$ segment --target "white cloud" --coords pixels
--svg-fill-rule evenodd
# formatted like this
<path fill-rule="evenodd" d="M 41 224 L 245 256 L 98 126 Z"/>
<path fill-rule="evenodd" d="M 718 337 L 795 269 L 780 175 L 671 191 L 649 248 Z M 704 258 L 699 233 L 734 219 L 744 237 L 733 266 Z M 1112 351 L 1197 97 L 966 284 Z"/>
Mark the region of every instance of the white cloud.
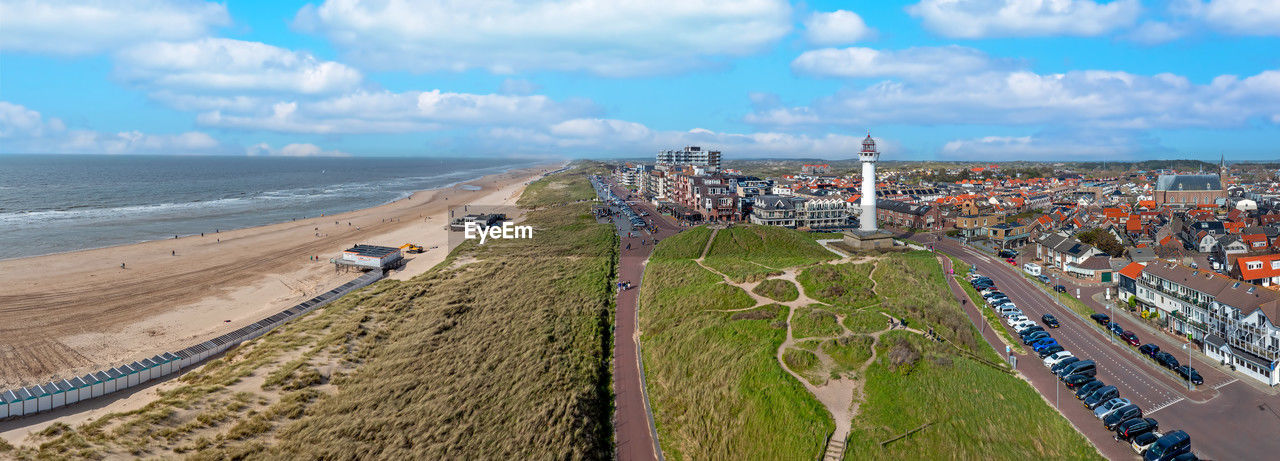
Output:
<path fill-rule="evenodd" d="M 262 43 L 219 38 L 207 38 L 189 42 L 152 42 L 128 48 L 119 54 L 116 68 L 118 73 L 127 79 L 153 86 L 194 90 L 241 91 L 278 91 L 311 94 L 353 89 L 362 79 L 360 72 L 340 63 L 320 60 L 308 53 L 288 50 Z"/>
<path fill-rule="evenodd" d="M 1128 39 L 1145 44 L 1157 44 L 1169 42 L 1185 36 L 1188 32 L 1184 26 L 1178 26 L 1168 23 L 1156 21 L 1148 21 L 1143 23 L 1131 31 L 1126 35 Z"/>
<path fill-rule="evenodd" d="M 959 159 L 1020 160 L 1053 158 L 1058 159 L 1064 158 L 1083 159 L 1089 158 L 1102 159 L 1120 159 L 1132 157 L 1140 153 L 1163 149 L 1155 146 L 1144 146 L 1132 137 L 1120 134 L 1100 133 L 1091 133 L 1086 134 L 1074 133 L 1044 133 L 1031 136 L 990 136 L 978 138 L 953 140 L 944 144 L 939 153 L 945 158 Z"/>
<path fill-rule="evenodd" d="M 970 74 L 996 67 L 1008 67 L 1012 64 L 1007 61 L 995 62 L 984 52 L 971 48 L 950 45 L 941 47 L 919 47 L 896 51 L 882 51 L 870 48 L 854 47 L 839 49 L 831 48 L 807 51 L 798 56 L 791 64 L 794 71 L 810 75 L 834 77 L 886 77 L 895 76 L 914 79 L 929 79 L 952 78 L 958 74 Z"/>
<path fill-rule="evenodd" d="M 78 153 L 101 154 L 151 153 L 164 154 L 218 153 L 223 150 L 219 142 L 207 134 L 194 131 L 171 135 L 167 134 L 148 134 L 137 131 L 106 133 L 88 130 L 68 130 L 60 119 L 54 118 L 46 119 L 38 112 L 16 104 L 0 101 L 0 139 L 4 139 L 2 151 L 8 153 Z"/>
<path fill-rule="evenodd" d="M 1243 79 L 1233 76 L 1221 76 L 1206 84 L 1194 84 L 1184 77 L 1171 74 L 1146 76 L 1121 72 L 1086 70 L 1057 74 L 1038 74 L 1026 71 L 981 73 L 962 75 L 940 82 L 885 81 L 860 89 L 848 89 L 818 100 L 806 107 L 774 108 L 749 114 L 745 119 L 751 123 L 775 126 L 802 125 L 829 125 L 866 126 L 879 123 L 945 124 L 991 124 L 1014 125 L 1045 124 L 1133 129 L 1199 127 L 1241 127 L 1253 120 L 1266 120 L 1280 113 L 1280 71 L 1267 71 Z"/>
<path fill-rule="evenodd" d="M 1130 26 L 1135 22 L 1142 8 L 1140 0 L 1114 0 L 1108 3 L 1101 3 L 1091 0 L 923 0 L 906 8 L 912 16 L 921 18 L 926 29 L 947 37 L 972 39 L 998 37 L 1064 36 L 1097 36 Z"/>
<path fill-rule="evenodd" d="M 456 93 L 437 90 L 400 92 L 359 90 L 348 94 L 315 100 L 261 101 L 252 108 L 230 107 L 233 102 L 216 99 L 202 103 L 215 109 L 198 115 L 197 122 L 207 126 L 301 133 L 333 134 L 340 133 L 394 133 L 432 131 L 454 126 L 522 126 L 551 124 L 597 111 L 591 103 L 579 100 L 559 102 L 542 95 L 521 96 L 517 95 Z M 189 104 L 201 105 L 198 101 Z"/>
<path fill-rule="evenodd" d="M 1211 26 L 1219 30 L 1238 35 L 1253 35 L 1280 36 L 1280 4 L 1273 0 L 1210 0 L 1206 4 L 1196 0 L 1184 6 L 1191 14 L 1200 17 Z"/>
<path fill-rule="evenodd" d="M 521 95 L 530 95 L 541 89 L 541 86 L 534 83 L 528 80 L 523 79 L 507 78 L 500 85 L 499 91 L 504 94 Z"/>
<path fill-rule="evenodd" d="M 213 28 L 229 25 L 230 21 L 225 5 L 192 0 L 176 1 L 151 0 L 115 1 L 22 0 L 0 1 L 0 50 L 7 52 L 28 52 L 73 55 L 108 51 L 135 43 L 156 40 L 182 40 L 204 36 Z"/>
<path fill-rule="evenodd" d="M 668 73 L 714 64 L 717 57 L 746 55 L 760 51 L 786 35 L 791 29 L 791 6 L 784 0 L 580 0 L 560 1 L 460 0 L 361 2 L 357 0 L 329 0 L 317 7 L 308 5 L 299 12 L 294 24 L 300 29 L 324 34 L 354 61 L 378 68 L 420 71 L 483 69 L 500 74 L 542 69 L 589 72 L 610 77 Z"/>
<path fill-rule="evenodd" d="M 317 145 L 306 143 L 295 143 L 286 145 L 279 149 L 272 148 L 268 143 L 260 143 L 246 148 L 246 154 L 250 156 L 275 156 L 298 157 L 315 157 L 319 156 L 334 157 L 345 157 L 351 155 L 344 152 L 336 150 L 325 150 Z"/>
<path fill-rule="evenodd" d="M 845 10 L 839 10 L 831 12 L 815 12 L 805 20 L 805 36 L 809 42 L 819 45 L 837 45 L 853 43 L 869 38 L 875 32 L 868 27 L 860 16 L 853 12 Z"/>

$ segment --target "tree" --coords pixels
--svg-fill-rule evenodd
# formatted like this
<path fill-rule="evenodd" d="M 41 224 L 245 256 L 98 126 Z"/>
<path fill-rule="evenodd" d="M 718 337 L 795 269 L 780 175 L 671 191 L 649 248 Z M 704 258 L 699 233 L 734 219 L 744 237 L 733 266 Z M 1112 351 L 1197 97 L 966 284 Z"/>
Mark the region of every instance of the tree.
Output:
<path fill-rule="evenodd" d="M 1121 256 L 1125 250 L 1123 245 L 1116 239 L 1114 235 L 1104 229 L 1098 228 L 1079 232 L 1076 236 L 1081 242 L 1092 245 L 1111 256 L 1116 257 Z"/>

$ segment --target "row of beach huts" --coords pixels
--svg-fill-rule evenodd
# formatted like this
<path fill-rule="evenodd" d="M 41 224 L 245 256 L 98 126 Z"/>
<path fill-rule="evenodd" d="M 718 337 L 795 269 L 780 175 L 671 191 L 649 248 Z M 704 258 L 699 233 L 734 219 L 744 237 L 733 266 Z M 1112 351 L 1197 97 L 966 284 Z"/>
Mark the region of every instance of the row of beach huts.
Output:
<path fill-rule="evenodd" d="M 305 314 L 350 292 L 376 282 L 384 276 L 383 270 L 374 270 L 340 286 L 250 325 L 174 353 L 167 352 L 127 364 L 69 379 L 63 379 L 23 388 L 0 391 L 0 419 L 18 417 L 46 411 L 131 388 L 187 369 L 209 358 L 241 343 L 261 336 L 291 320 Z"/>

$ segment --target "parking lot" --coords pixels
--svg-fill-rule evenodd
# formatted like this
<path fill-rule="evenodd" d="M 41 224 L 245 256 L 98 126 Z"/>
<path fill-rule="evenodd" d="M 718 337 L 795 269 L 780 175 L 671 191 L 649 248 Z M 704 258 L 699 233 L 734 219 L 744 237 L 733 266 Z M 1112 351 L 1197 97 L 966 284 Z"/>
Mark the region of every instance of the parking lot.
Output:
<path fill-rule="evenodd" d="M 1280 447 L 1280 400 L 1272 393 L 1246 383 L 1197 357 L 1191 362 L 1204 378 L 1204 384 L 1188 391 L 1185 381 L 1141 354 L 1135 348 L 1097 327 L 1091 321 L 1057 303 L 1047 292 L 1052 286 L 1029 280 L 1021 274 L 1021 268 L 994 256 L 965 247 L 950 239 L 936 240 L 936 236 L 921 234 L 912 238 L 959 257 L 993 280 L 998 288 L 1031 319 L 1038 322 L 1042 314 L 1053 314 L 1060 322 L 1060 328 L 1046 329 L 1064 348 L 1078 357 L 1094 360 L 1098 367 L 1098 379 L 1117 387 L 1121 396 L 1140 406 L 1145 416 L 1159 420 L 1162 433 L 1181 428 L 1189 433 L 1195 453 L 1205 459 L 1269 459 Z M 1052 405 L 1058 400 L 1062 412 L 1110 458 L 1132 456 L 1132 451 L 1111 450 L 1109 446 L 1119 446 L 1097 420 L 1042 364 L 1038 356 L 1029 351 L 1020 358 L 1018 367 Z M 1142 344 L 1153 342 L 1174 355 L 1180 363 L 1187 364 L 1187 352 L 1180 344 L 1132 325 L 1129 318 L 1107 310 L 1099 303 L 1090 303 L 1091 307 L 1109 315 L 1126 329 L 1134 330 Z M 1101 288 L 1081 288 L 1081 296 L 1087 298 L 1101 292 Z M 1068 292 L 1074 295 L 1076 286 L 1069 285 Z"/>

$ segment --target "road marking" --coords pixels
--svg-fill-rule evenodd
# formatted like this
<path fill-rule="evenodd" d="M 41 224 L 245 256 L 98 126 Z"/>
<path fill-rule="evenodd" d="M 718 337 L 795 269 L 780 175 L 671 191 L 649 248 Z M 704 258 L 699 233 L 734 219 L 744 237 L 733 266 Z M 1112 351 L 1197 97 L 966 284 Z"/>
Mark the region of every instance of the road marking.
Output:
<path fill-rule="evenodd" d="M 1217 384 L 1213 386 L 1212 385 L 1213 389 L 1218 390 L 1228 385 L 1238 381 L 1238 378 L 1234 378 L 1230 380 L 1222 383 Z"/>
<path fill-rule="evenodd" d="M 1171 401 L 1165 403 L 1159 406 L 1154 409 L 1144 413 L 1145 416 L 1149 416 L 1160 410 L 1182 401 L 1185 400 L 1185 397 L 1179 397 L 1178 399 Z"/>

